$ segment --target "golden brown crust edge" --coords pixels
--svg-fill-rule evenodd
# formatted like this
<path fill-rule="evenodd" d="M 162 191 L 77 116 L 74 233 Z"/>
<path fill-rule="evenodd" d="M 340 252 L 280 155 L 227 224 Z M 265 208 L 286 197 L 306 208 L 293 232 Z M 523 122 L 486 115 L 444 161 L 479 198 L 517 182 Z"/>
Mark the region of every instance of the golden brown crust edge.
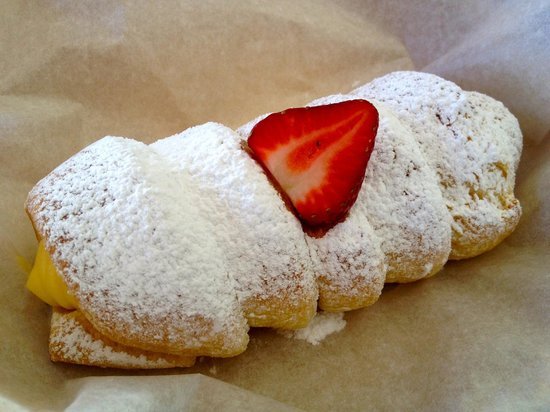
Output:
<path fill-rule="evenodd" d="M 122 345 L 113 341 L 97 332 L 80 311 L 65 311 L 53 308 L 52 314 L 49 344 L 50 359 L 55 362 L 62 362 L 109 368 L 134 369 L 152 369 L 182 367 L 189 367 L 194 365 L 196 357 L 188 356 L 183 356 L 146 351 Z"/>
<path fill-rule="evenodd" d="M 479 227 L 475 225 L 475 222 L 469 221 L 465 218 L 461 220 L 460 225 L 468 229 L 467 237 L 458 233 L 453 228 L 452 251 L 449 260 L 462 260 L 478 256 L 492 249 L 498 245 L 514 231 L 522 215 L 522 210 L 519 201 L 514 198 L 509 203 L 509 207 L 506 214 L 503 218 L 503 224 L 498 227 Z"/>

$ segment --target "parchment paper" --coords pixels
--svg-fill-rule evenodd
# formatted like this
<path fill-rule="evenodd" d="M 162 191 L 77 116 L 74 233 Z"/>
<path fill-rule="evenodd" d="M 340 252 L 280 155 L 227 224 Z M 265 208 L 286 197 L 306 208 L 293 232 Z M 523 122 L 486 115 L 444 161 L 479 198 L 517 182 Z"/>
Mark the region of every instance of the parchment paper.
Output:
<path fill-rule="evenodd" d="M 121 404 L 153 409 L 168 405 L 185 410 L 220 409 L 282 410 L 281 403 L 307 410 L 541 410 L 550 408 L 550 356 L 549 277 L 550 257 L 550 5 L 548 1 L 351 1 L 165 1 L 158 4 L 116 1 L 79 2 L 54 0 L 38 2 L 3 2 L 0 17 L 0 328 L 0 408 L 56 409 L 98 406 L 102 410 Z M 397 68 L 429 71 L 503 101 L 518 117 L 525 136 L 525 148 L 516 189 L 525 211 L 518 230 L 497 249 L 472 260 L 449 263 L 437 277 L 412 284 L 386 287 L 380 301 L 366 309 L 346 314 L 347 327 L 316 346 L 283 337 L 270 330 L 253 330 L 249 350 L 233 359 L 201 359 L 194 368 L 151 372 L 128 372 L 50 363 L 47 352 L 49 309 L 24 289 L 26 275 L 22 263 L 33 261 L 36 243 L 22 206 L 28 190 L 43 176 L 81 148 L 107 134 L 127 136 L 149 142 L 211 119 L 236 127 L 262 113 L 301 105 L 319 96 L 346 91 Z M 217 378 L 205 383 L 197 373 Z M 108 375 L 105 379 L 82 379 Z"/>

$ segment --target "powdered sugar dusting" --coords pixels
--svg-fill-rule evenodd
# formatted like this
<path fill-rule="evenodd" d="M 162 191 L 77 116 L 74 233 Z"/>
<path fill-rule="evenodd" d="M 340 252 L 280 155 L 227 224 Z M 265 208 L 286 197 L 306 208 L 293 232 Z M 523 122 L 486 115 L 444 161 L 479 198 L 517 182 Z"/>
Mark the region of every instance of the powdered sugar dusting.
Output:
<path fill-rule="evenodd" d="M 319 307 L 324 310 L 337 311 L 344 311 L 351 310 L 366 306 L 375 302 L 381 293 L 384 283 L 386 268 L 384 256 L 380 248 L 380 242 L 365 216 L 360 210 L 361 201 L 357 200 L 346 219 L 331 229 L 321 238 L 306 237 L 306 239 L 319 289 Z M 242 126 L 238 130 L 244 138 L 248 138 L 255 124 L 265 118 L 265 114 Z"/>
<path fill-rule="evenodd" d="M 279 333 L 280 333 L 288 338 L 292 338 L 305 341 L 313 345 L 317 345 L 329 335 L 339 332 L 345 328 L 346 324 L 343 313 L 318 312 L 309 325 L 305 328 L 292 331 L 288 330 L 280 330 Z"/>
<path fill-rule="evenodd" d="M 266 114 L 239 128 L 240 136 L 221 124 L 207 123 L 148 146 L 128 139 L 107 137 L 86 148 L 38 183 L 29 195 L 27 206 L 34 222 L 67 285 L 79 304 L 79 310 L 99 333 L 114 340 L 111 346 L 85 329 L 75 316 L 54 314 L 50 343 L 62 360 L 127 367 L 165 367 L 179 361 L 122 349 L 119 343 L 149 351 L 196 355 L 229 356 L 244 350 L 247 340 L 247 320 L 252 326 L 296 327 L 307 323 L 315 313 L 318 288 L 320 309 L 331 311 L 350 310 L 373 303 L 381 293 L 385 281 L 412 281 L 437 272 L 448 258 L 470 257 L 491 248 L 516 226 L 522 210 L 513 193 L 516 170 L 521 152 L 522 138 L 517 121 L 502 104 L 480 93 L 463 91 L 453 83 L 426 73 L 393 72 L 357 89 L 350 95 L 331 96 L 312 102 L 311 106 L 358 98 L 370 100 L 379 110 L 381 124 L 362 188 L 345 221 L 335 226 L 322 238 L 307 237 L 261 169 L 241 147 L 241 141 Z M 281 333 L 314 344 L 346 326 L 342 314 L 320 312 L 306 328 Z"/>
<path fill-rule="evenodd" d="M 319 305 L 321 309 L 333 311 L 344 311 L 351 310 L 366 306 L 376 301 L 381 293 L 384 283 L 386 268 L 384 256 L 380 247 L 380 241 L 367 219 L 363 209 L 361 197 L 365 196 L 360 193 L 357 200 L 351 209 L 345 221 L 341 222 L 330 230 L 321 238 L 314 238 L 308 237 L 308 244 L 312 255 L 316 264 L 315 268 L 318 276 L 320 295 Z"/>
<path fill-rule="evenodd" d="M 399 281 L 410 281 L 424 277 L 441 268 L 447 260 L 451 245 L 451 220 L 439 188 L 436 176 L 420 151 L 411 131 L 397 119 L 387 107 L 375 100 L 371 100 L 379 112 L 379 125 L 374 148 L 366 173 L 360 195 L 351 213 L 362 213 L 380 240 L 380 246 L 387 259 L 388 266 L 386 276 L 386 282 Z M 329 104 L 358 98 L 352 95 L 334 95 L 316 100 L 309 105 Z M 346 242 L 347 238 L 356 239 L 344 233 L 338 243 Z"/>
<path fill-rule="evenodd" d="M 226 353 L 244 349 L 247 339 L 247 327 L 237 302 L 233 284 L 226 271 L 220 250 L 211 235 L 216 229 L 197 209 L 200 199 L 190 179 L 184 174 L 171 169 L 164 159 L 144 144 L 121 138 L 105 137 L 67 161 L 39 183 L 29 195 L 29 209 L 33 210 L 38 231 L 44 236 L 60 272 L 78 300 L 80 309 L 100 332 L 122 343 L 129 342 L 144 349 L 178 352 L 184 349 L 206 354 Z M 210 347 L 213 341 L 219 342 L 216 348 Z"/>
<path fill-rule="evenodd" d="M 477 253 L 484 252 L 483 243 L 494 247 L 494 240 L 515 226 L 520 214 L 519 204 L 513 195 L 513 177 L 519 156 L 521 144 L 521 135 L 516 119 L 499 103 L 481 94 L 464 92 L 455 84 L 430 74 L 414 72 L 393 72 L 355 90 L 353 94 L 359 97 L 376 99 L 383 102 L 391 108 L 399 120 L 410 127 L 430 166 L 436 171 L 446 204 L 453 218 L 453 257 L 468 257 L 472 249 Z"/>
<path fill-rule="evenodd" d="M 63 313 L 55 311 L 52 314 L 52 332 L 50 336 L 50 349 L 53 359 L 66 362 L 81 363 L 85 360 L 87 364 L 106 367 L 133 368 L 147 369 L 152 368 L 168 368 L 178 366 L 191 366 L 194 362 L 193 358 L 182 358 L 171 355 L 149 354 L 143 352 L 129 353 L 132 349 L 120 347 L 116 344 L 110 344 L 103 340 L 99 339 L 88 333 L 74 312 L 70 313 Z"/>
<path fill-rule="evenodd" d="M 241 147 L 241 137 L 232 130 L 220 124 L 208 123 L 185 130 L 179 134 L 156 142 L 152 146 L 158 153 L 175 162 L 179 169 L 188 173 L 199 188 L 202 198 L 212 201 L 206 213 L 216 228 L 216 238 L 223 252 L 226 266 L 236 281 L 239 296 L 251 325 L 270 326 L 295 326 L 312 317 L 316 307 L 317 290 L 306 243 L 300 223 L 286 207 L 277 192 L 271 185 L 260 167 Z"/>

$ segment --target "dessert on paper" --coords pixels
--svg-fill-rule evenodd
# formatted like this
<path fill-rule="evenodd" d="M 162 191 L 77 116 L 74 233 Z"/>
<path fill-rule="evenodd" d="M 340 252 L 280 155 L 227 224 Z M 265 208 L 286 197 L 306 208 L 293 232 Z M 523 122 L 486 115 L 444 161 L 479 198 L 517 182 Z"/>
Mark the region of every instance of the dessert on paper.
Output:
<path fill-rule="evenodd" d="M 294 330 L 306 327 L 319 309 L 330 312 L 350 311 L 374 304 L 382 292 L 384 283 L 407 283 L 437 274 L 448 259 L 472 258 L 493 248 L 515 229 L 522 211 L 514 193 L 515 176 L 522 148 L 522 136 L 516 118 L 499 102 L 480 93 L 463 91 L 459 86 L 434 75 L 417 72 L 393 72 L 343 95 L 332 95 L 305 106 L 257 118 L 236 131 L 218 123 L 205 123 L 149 145 L 120 137 L 106 137 L 82 150 L 50 173 L 32 189 L 25 205 L 41 245 L 27 287 L 54 308 L 50 338 L 52 360 L 108 367 L 135 368 L 160 368 L 193 365 L 196 356 L 232 357 L 246 350 L 249 326 Z"/>

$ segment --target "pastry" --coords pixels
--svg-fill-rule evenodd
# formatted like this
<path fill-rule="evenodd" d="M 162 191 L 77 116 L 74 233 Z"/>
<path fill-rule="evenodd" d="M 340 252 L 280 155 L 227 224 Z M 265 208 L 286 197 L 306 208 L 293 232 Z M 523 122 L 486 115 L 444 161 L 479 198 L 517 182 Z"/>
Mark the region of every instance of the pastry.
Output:
<path fill-rule="evenodd" d="M 130 369 L 152 369 L 194 366 L 195 356 L 182 356 L 165 353 L 159 353 L 141 350 L 136 348 L 119 344 L 98 333 L 96 330 L 84 316 L 80 310 L 66 311 L 54 308 L 52 314 L 49 347 L 50 356 L 53 361 L 57 361 L 94 366 Z"/>
<path fill-rule="evenodd" d="M 447 210 L 434 172 L 429 166 L 414 140 L 414 136 L 408 127 L 398 120 L 390 110 L 381 103 L 373 99 L 372 102 L 378 110 L 380 121 L 374 150 L 358 200 L 351 213 L 361 213 L 371 226 L 380 244 L 381 250 L 385 256 L 387 265 L 385 276 L 385 282 L 408 282 L 420 279 L 437 273 L 447 261 L 450 251 L 451 241 L 450 216 Z M 355 99 L 354 95 L 335 95 L 313 101 L 310 105 L 325 104 Z M 358 242 L 359 238 L 345 231 L 334 240 L 336 245 L 347 242 Z M 336 233 L 328 233 L 326 237 L 336 236 Z"/>
<path fill-rule="evenodd" d="M 49 350 L 53 360 L 107 367 L 144 368 L 191 366 L 196 356 L 232 357 L 246 349 L 249 325 L 291 329 L 306 326 L 318 308 L 336 313 L 368 306 L 377 300 L 385 282 L 410 282 L 436 274 L 449 258 L 459 259 L 477 255 L 495 246 L 513 230 L 522 211 L 513 193 L 515 174 L 521 151 L 521 135 L 517 122 L 502 104 L 479 93 L 462 91 L 459 87 L 434 75 L 399 71 L 380 78 L 346 95 L 330 96 L 314 101 L 307 107 L 259 117 L 235 131 L 214 122 L 197 126 L 148 146 L 130 139 L 106 137 L 78 153 L 39 182 L 31 191 L 25 205 L 41 245 L 27 286 L 53 308 Z"/>
<path fill-rule="evenodd" d="M 378 113 L 370 103 L 360 100 L 354 100 L 335 105 L 312 108 L 290 109 L 248 124 L 239 129 L 256 158 L 287 197 L 291 207 L 303 223 L 306 239 L 319 289 L 319 308 L 325 311 L 340 312 L 368 306 L 378 299 L 384 283 L 385 264 L 378 240 L 363 213 L 358 212 L 358 202 L 352 203 L 360 194 L 367 163 L 374 147 L 374 138 L 378 124 Z"/>
<path fill-rule="evenodd" d="M 430 166 L 436 171 L 443 196 L 453 219 L 451 259 L 462 259 L 472 257 L 489 250 L 511 233 L 516 226 L 521 215 L 521 207 L 513 192 L 516 171 L 522 149 L 522 136 L 517 120 L 500 102 L 479 93 L 462 91 L 456 84 L 431 74 L 416 72 L 394 72 L 376 79 L 352 92 L 354 96 L 367 99 L 375 99 L 387 105 L 402 123 L 410 127 L 419 146 Z"/>
<path fill-rule="evenodd" d="M 38 236 L 76 304 L 76 308 L 99 334 L 122 345 L 153 352 L 167 353 L 182 356 L 231 356 L 244 351 L 248 340 L 247 324 L 237 300 L 233 281 L 226 272 L 220 251 L 210 235 L 215 229 L 208 220 L 203 218 L 196 206 L 200 201 L 192 183 L 185 174 L 175 172 L 153 149 L 136 141 L 113 137 L 106 137 L 90 146 L 68 160 L 39 182 L 29 193 L 26 206 Z"/>
<path fill-rule="evenodd" d="M 201 199 L 208 199 L 212 201 L 206 213 L 216 228 L 216 239 L 223 250 L 227 269 L 235 281 L 239 301 L 250 326 L 263 326 L 283 328 L 296 328 L 305 327 L 316 312 L 318 294 L 303 231 L 298 220 L 286 210 L 284 202 L 266 178 L 260 166 L 241 148 L 241 137 L 228 127 L 213 122 L 188 129 L 177 135 L 160 140 L 151 146 L 161 155 L 175 163 L 177 170 L 189 174 L 194 183 L 199 187 Z"/>

